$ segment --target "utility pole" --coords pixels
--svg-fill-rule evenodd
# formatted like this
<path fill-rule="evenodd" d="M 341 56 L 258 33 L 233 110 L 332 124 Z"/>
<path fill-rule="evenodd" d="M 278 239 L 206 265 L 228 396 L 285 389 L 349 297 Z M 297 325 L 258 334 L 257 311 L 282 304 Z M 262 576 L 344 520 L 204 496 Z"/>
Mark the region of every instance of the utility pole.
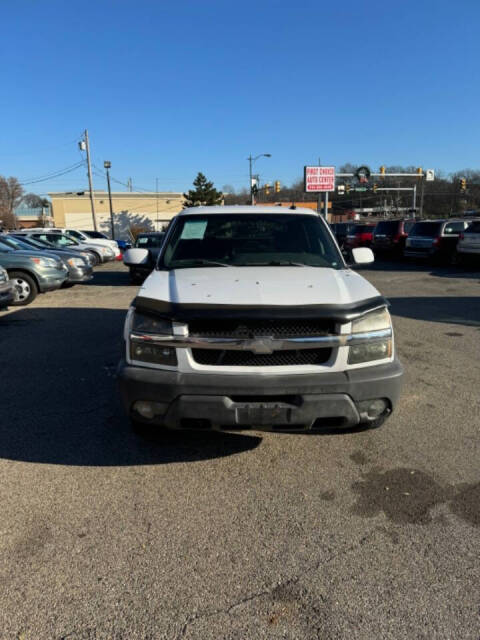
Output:
<path fill-rule="evenodd" d="M 93 223 L 94 230 L 97 231 L 97 225 L 94 199 L 93 184 L 91 166 L 89 141 L 87 128 L 84 133 L 84 143 L 86 152 L 87 160 L 88 175 L 90 195 L 91 208 Z M 80 143 L 80 148 L 83 149 L 83 147 Z"/>
<path fill-rule="evenodd" d="M 321 213 L 322 206 L 322 201 L 321 192 L 318 193 L 317 202 L 317 211 L 320 215 Z M 320 168 L 321 164 L 321 159 L 319 156 L 318 161 L 318 165 Z"/>
<path fill-rule="evenodd" d="M 421 218 L 423 217 L 423 213 L 424 193 L 424 188 L 425 178 L 426 177 L 422 176 L 421 189 L 420 202 L 419 217 Z"/>
<path fill-rule="evenodd" d="M 255 204 L 254 198 L 253 185 L 252 167 L 253 159 L 251 153 L 248 158 L 249 164 L 249 174 L 250 194 L 250 204 L 253 205 Z"/>
<path fill-rule="evenodd" d="M 158 219 L 159 213 L 159 209 L 158 190 L 158 178 L 156 178 L 156 231 L 159 231 L 159 224 L 158 226 L 159 221 Z"/>
<path fill-rule="evenodd" d="M 133 190 L 132 179 L 130 176 L 127 181 L 127 187 L 131 193 Z"/>
<path fill-rule="evenodd" d="M 104 167 L 106 170 L 107 181 L 109 201 L 110 214 L 111 224 L 111 229 L 112 239 L 115 240 L 114 220 L 113 207 L 112 202 L 111 189 L 109 169 L 111 168 L 111 161 L 104 161 Z"/>

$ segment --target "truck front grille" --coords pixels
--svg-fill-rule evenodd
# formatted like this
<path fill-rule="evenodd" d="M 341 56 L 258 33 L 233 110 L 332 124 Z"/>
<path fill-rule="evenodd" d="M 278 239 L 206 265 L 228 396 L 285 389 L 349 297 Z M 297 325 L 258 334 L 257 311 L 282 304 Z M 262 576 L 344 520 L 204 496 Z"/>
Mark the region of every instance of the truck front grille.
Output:
<path fill-rule="evenodd" d="M 232 366 L 259 367 L 303 365 L 316 365 L 323 364 L 328 361 L 332 353 L 332 349 L 326 348 L 299 350 L 292 350 L 276 351 L 270 354 L 257 354 L 247 351 L 224 350 L 208 349 L 194 349 L 192 351 L 193 358 L 198 364 L 214 366 Z"/>
<path fill-rule="evenodd" d="M 270 336 L 277 339 L 297 337 L 307 337 L 322 336 L 335 331 L 334 323 L 328 320 L 316 319 L 311 320 L 295 319 L 272 320 L 260 319 L 237 319 L 203 320 L 198 319 L 189 322 L 189 336 L 194 337 L 223 338 L 234 338 L 245 339 L 266 336 Z"/>

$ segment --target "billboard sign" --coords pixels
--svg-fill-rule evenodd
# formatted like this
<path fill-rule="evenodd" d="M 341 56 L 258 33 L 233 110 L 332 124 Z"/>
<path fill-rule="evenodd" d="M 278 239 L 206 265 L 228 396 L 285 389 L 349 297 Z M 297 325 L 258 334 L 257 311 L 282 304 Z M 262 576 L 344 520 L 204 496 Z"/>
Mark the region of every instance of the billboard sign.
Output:
<path fill-rule="evenodd" d="M 335 190 L 335 167 L 331 166 L 304 166 L 304 188 L 305 192 L 310 193 L 327 192 Z"/>

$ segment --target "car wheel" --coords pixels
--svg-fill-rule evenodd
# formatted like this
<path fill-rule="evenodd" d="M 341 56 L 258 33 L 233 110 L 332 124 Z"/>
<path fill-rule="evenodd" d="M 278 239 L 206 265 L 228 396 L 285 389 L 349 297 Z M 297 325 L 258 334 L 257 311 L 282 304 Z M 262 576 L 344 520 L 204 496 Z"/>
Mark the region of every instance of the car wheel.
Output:
<path fill-rule="evenodd" d="M 10 280 L 13 281 L 15 296 L 11 306 L 25 306 L 31 303 L 38 295 L 38 288 L 34 279 L 29 275 L 23 272 L 17 271 L 11 271 L 9 274 Z"/>
<path fill-rule="evenodd" d="M 95 267 L 98 266 L 101 261 L 99 254 L 98 254 L 94 251 L 90 251 L 89 253 L 93 260 L 93 265 L 91 266 Z"/>

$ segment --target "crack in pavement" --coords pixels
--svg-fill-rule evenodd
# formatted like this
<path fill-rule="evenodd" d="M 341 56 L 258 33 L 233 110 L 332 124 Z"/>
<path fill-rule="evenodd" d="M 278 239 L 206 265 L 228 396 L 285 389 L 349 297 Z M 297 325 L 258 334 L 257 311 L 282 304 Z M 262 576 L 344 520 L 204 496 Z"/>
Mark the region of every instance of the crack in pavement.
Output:
<path fill-rule="evenodd" d="M 286 587 L 297 584 L 301 579 L 309 573 L 316 570 L 325 565 L 342 556 L 350 553 L 369 540 L 369 538 L 377 533 L 377 528 L 373 528 L 363 536 L 359 540 L 340 552 L 333 553 L 325 560 L 321 560 L 308 567 L 298 575 L 293 577 L 282 580 L 269 588 L 249 595 L 242 598 L 223 608 L 188 615 L 179 633 L 175 636 L 175 640 L 179 640 L 185 637 L 188 630 L 195 622 L 201 619 L 206 619 L 223 614 L 229 614 L 236 608 L 244 604 L 270 595 L 276 590 L 282 587 Z"/>

